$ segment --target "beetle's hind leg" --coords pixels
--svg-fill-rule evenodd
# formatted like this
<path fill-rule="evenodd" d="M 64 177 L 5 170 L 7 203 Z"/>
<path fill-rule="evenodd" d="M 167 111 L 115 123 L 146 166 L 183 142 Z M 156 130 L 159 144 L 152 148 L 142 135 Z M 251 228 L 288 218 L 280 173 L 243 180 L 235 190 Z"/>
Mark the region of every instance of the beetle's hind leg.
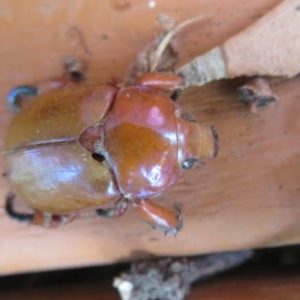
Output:
<path fill-rule="evenodd" d="M 23 222 L 32 222 L 34 217 L 34 214 L 30 213 L 23 213 L 15 211 L 14 206 L 15 194 L 11 193 L 7 196 L 5 204 L 5 210 L 8 215 L 12 218 L 18 221 Z"/>
<path fill-rule="evenodd" d="M 129 199 L 125 198 L 121 197 L 123 198 L 118 199 L 112 207 L 107 209 L 97 209 L 96 212 L 99 216 L 107 218 L 118 217 L 120 216 L 127 210 L 129 201 L 127 200 Z"/>
<path fill-rule="evenodd" d="M 63 75 L 56 78 L 43 82 L 39 83 L 34 86 L 29 85 L 25 85 L 17 86 L 10 90 L 8 94 L 7 99 L 8 104 L 11 111 L 16 112 L 20 111 L 27 103 L 37 96 L 50 91 L 57 89 L 62 88 L 71 84 L 75 84 L 80 82 L 84 80 L 85 76 L 86 64 L 82 61 L 76 58 L 72 57 L 66 57 L 63 61 L 64 66 L 64 70 Z"/>
<path fill-rule="evenodd" d="M 10 90 L 7 96 L 7 101 L 9 108 L 12 112 L 16 112 L 20 111 L 23 106 L 33 98 L 37 96 L 39 94 L 38 89 L 37 87 L 33 86 L 23 85 L 25 86 L 18 86 Z"/>
<path fill-rule="evenodd" d="M 34 213 L 24 213 L 15 211 L 14 206 L 15 194 L 11 193 L 7 196 L 7 197 L 5 205 L 5 209 L 7 214 L 12 218 L 18 221 L 23 222 L 27 222 L 35 225 L 39 225 L 48 228 L 55 228 L 66 224 L 67 223 L 71 222 L 76 216 L 77 215 L 57 215 L 46 212 L 42 212 L 38 210 L 34 210 Z"/>

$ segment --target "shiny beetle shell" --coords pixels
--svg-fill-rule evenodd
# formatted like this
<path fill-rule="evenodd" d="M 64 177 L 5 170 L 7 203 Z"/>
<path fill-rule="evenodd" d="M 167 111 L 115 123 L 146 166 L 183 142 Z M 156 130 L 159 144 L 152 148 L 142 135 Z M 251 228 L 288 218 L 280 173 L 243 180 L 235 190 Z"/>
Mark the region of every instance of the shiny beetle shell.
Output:
<path fill-rule="evenodd" d="M 117 92 L 115 88 L 104 86 L 79 86 L 81 87 L 61 89 L 44 94 L 35 99 L 16 115 L 7 132 L 6 145 L 8 149 L 5 161 L 8 175 L 11 182 L 12 188 L 18 199 L 26 201 L 28 205 L 38 210 L 56 214 L 65 214 L 89 208 L 96 208 L 117 199 L 120 195 L 112 174 L 105 164 L 94 160 L 90 152 L 83 148 L 79 142 L 79 136 L 87 127 L 103 118 L 110 107 Z"/>
<path fill-rule="evenodd" d="M 212 128 L 199 126 L 189 115 L 182 113 L 178 105 L 170 99 L 169 92 L 151 85 L 151 76 L 137 85 L 118 89 L 111 86 L 89 85 L 73 86 L 52 91 L 37 97 L 15 116 L 7 132 L 5 158 L 6 172 L 16 196 L 26 202 L 33 209 L 55 215 L 75 214 L 83 210 L 103 208 L 115 203 L 119 198 L 124 198 L 138 206 L 146 200 L 163 192 L 176 182 L 185 170 L 194 166 L 203 157 L 215 157 L 217 147 L 215 133 Z M 158 207 L 149 205 L 149 210 L 158 211 Z"/>
<path fill-rule="evenodd" d="M 188 122 L 181 117 L 181 111 L 176 103 L 169 99 L 162 91 L 149 87 L 128 87 L 120 90 L 117 95 L 113 106 L 105 121 L 93 126 L 85 131 L 80 138 L 82 145 L 94 152 L 103 155 L 111 168 L 116 180 L 121 194 L 128 198 L 149 198 L 161 193 L 177 181 L 183 172 L 182 164 L 189 159 L 197 159 L 200 145 L 191 145 L 192 135 L 196 135 L 199 143 L 199 126 L 193 122 Z M 96 141 L 92 146 L 89 142 L 94 140 Z M 103 139 L 98 139 L 99 134 Z"/>

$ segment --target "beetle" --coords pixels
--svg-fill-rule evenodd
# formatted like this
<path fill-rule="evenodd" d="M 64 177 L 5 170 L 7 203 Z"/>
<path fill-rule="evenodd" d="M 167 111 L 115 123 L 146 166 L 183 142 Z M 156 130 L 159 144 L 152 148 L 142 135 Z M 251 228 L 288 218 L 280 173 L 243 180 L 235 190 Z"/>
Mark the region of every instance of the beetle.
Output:
<path fill-rule="evenodd" d="M 7 198 L 6 210 L 11 217 L 47 227 L 57 227 L 71 221 L 82 211 L 95 210 L 100 216 L 113 217 L 122 215 L 131 203 L 138 215 L 154 228 L 162 228 L 166 234 L 170 232 L 175 235 L 182 226 L 180 206 L 176 204 L 174 212 L 157 204 L 148 199 L 160 195 L 179 180 L 183 173 L 199 164 L 203 159 L 216 157 L 218 149 L 218 139 L 215 129 L 211 126 L 200 126 L 189 114 L 183 113 L 180 107 L 172 100 L 172 94 L 182 83 L 182 77 L 171 73 L 149 73 L 139 77 L 133 85 L 120 87 L 109 85 L 67 84 L 62 80 L 52 81 L 47 92 L 41 94 L 42 88 L 30 86 L 20 86 L 11 90 L 8 99 L 11 104 L 15 104 L 20 97 L 36 96 L 17 113 L 8 127 L 4 155 L 6 174 L 13 191 Z M 33 209 L 35 213 L 22 213 L 14 210 L 14 202 L 15 196 Z"/>

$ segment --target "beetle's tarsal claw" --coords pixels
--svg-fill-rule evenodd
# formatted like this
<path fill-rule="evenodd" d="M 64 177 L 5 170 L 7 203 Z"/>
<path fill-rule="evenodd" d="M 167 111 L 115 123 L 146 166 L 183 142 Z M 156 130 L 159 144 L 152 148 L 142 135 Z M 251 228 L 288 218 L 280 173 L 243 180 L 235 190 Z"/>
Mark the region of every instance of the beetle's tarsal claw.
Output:
<path fill-rule="evenodd" d="M 164 231 L 164 235 L 167 236 L 168 234 L 172 229 L 168 228 L 165 228 Z M 174 236 L 176 235 L 172 232 L 174 235 Z"/>
<path fill-rule="evenodd" d="M 164 235 L 167 236 L 170 232 L 175 238 L 177 234 L 180 229 L 181 228 L 178 227 L 174 228 L 164 228 Z"/>
<path fill-rule="evenodd" d="M 38 95 L 38 90 L 36 87 L 32 86 L 18 86 L 9 91 L 9 92 L 7 96 L 7 100 L 9 107 L 11 111 L 16 112 L 20 111 L 22 104 L 32 98 Z"/>
<path fill-rule="evenodd" d="M 6 197 L 5 209 L 7 214 L 12 218 L 21 222 L 32 222 L 34 215 L 34 214 L 27 213 L 23 213 L 17 212 L 14 210 L 14 204 L 15 194 L 11 193 Z"/>
<path fill-rule="evenodd" d="M 166 235 L 171 232 L 174 237 L 176 236 L 178 232 L 182 229 L 183 225 L 183 222 L 181 209 L 181 205 L 180 203 L 176 203 L 174 207 L 175 212 L 177 220 L 177 226 L 175 227 L 170 228 L 166 228 L 164 232 L 165 234 Z"/>

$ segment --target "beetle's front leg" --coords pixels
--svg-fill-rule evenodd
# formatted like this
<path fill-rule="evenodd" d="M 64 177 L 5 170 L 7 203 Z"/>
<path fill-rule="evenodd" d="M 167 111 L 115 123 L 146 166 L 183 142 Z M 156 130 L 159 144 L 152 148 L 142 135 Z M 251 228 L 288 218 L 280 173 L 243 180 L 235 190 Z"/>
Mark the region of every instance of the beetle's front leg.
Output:
<path fill-rule="evenodd" d="M 175 101 L 177 100 L 179 96 L 181 91 L 181 87 L 183 84 L 183 80 L 180 76 L 173 73 L 147 73 L 137 78 L 135 83 L 138 85 L 146 86 L 150 86 L 156 88 L 166 91 L 170 92 L 170 98 Z"/>
<path fill-rule="evenodd" d="M 35 225 L 39 225 L 48 228 L 56 228 L 71 222 L 76 216 L 76 214 L 62 215 L 57 215 L 45 212 L 37 211 L 39 210 L 34 210 L 34 213 L 23 213 L 15 211 L 14 206 L 15 195 L 11 192 L 7 197 L 5 205 L 5 209 L 8 215 L 12 218 L 17 220 L 21 222 L 27 222 Z"/>
<path fill-rule="evenodd" d="M 127 210 L 128 206 L 128 199 L 122 197 L 116 201 L 113 207 L 106 209 L 97 209 L 96 211 L 99 216 L 109 218 L 122 216 L 121 215 Z"/>
<path fill-rule="evenodd" d="M 85 76 L 84 74 L 85 68 L 85 64 L 81 61 L 73 57 L 67 57 L 64 61 L 64 71 L 63 75 L 53 79 L 43 82 L 39 83 L 35 86 L 27 85 L 23 85 L 15 87 L 8 92 L 7 100 L 10 110 L 14 112 L 19 112 L 26 103 L 30 101 L 35 97 L 44 93 L 61 88 L 71 84 L 77 83 L 84 80 Z"/>
<path fill-rule="evenodd" d="M 166 235 L 171 232 L 175 237 L 177 233 L 182 227 L 182 219 L 180 205 L 175 205 L 175 211 L 172 211 L 154 203 L 150 201 L 146 200 L 138 199 L 134 199 L 133 204 L 134 202 L 134 207 L 138 214 L 151 226 L 155 229 L 161 227 Z"/>

